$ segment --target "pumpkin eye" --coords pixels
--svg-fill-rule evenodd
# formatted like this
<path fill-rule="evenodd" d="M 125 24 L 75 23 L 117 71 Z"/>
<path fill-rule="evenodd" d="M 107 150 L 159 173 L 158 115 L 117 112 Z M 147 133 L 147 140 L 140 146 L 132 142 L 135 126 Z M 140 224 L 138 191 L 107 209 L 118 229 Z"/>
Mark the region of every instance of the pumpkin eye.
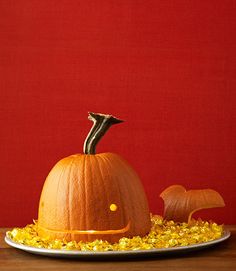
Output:
<path fill-rule="evenodd" d="M 115 211 L 116 211 L 118 207 L 117 206 L 116 204 L 112 203 L 110 206 L 110 210 L 114 212 Z"/>

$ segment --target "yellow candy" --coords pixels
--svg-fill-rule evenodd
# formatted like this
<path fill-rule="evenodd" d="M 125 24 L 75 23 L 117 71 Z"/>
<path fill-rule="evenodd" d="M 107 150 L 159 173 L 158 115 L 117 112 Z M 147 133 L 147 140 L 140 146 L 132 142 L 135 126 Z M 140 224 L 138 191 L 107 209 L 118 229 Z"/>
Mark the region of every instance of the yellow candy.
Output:
<path fill-rule="evenodd" d="M 97 240 L 90 242 L 81 242 L 72 241 L 68 242 L 64 240 L 51 240 L 39 237 L 37 233 L 37 221 L 34 221 L 34 224 L 30 224 L 23 228 L 15 228 L 12 230 L 7 232 L 7 236 L 15 242 L 39 248 L 58 249 L 86 251 L 109 251 L 144 250 L 156 248 L 166 248 L 180 246 L 185 246 L 210 241 L 221 237 L 223 233 L 223 226 L 215 223 L 199 220 L 192 220 L 189 224 L 185 223 L 176 223 L 173 221 L 165 221 L 161 216 L 151 215 L 152 228 L 148 235 L 143 237 L 137 236 L 130 238 L 123 237 L 117 243 L 111 244 L 109 242 L 102 240 Z"/>

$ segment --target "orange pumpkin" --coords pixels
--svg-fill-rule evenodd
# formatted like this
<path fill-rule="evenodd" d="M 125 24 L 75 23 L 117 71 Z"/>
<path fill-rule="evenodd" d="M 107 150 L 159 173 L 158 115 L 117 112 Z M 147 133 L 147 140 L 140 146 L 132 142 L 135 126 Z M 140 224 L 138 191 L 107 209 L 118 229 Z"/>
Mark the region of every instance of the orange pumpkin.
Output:
<path fill-rule="evenodd" d="M 143 236 L 149 232 L 150 228 L 150 216 L 147 199 L 138 175 L 126 161 L 115 153 L 105 153 L 95 154 L 96 145 L 109 127 L 122 121 L 110 115 L 89 113 L 89 119 L 95 122 L 85 141 L 84 148 L 84 154 L 78 154 L 72 155 L 61 160 L 54 166 L 46 179 L 41 195 L 39 206 L 38 219 L 38 234 L 42 237 L 48 237 L 52 239 L 58 239 L 91 241 L 97 239 L 102 239 L 111 242 L 117 242 L 122 236 L 131 237 L 136 235 Z"/>
<path fill-rule="evenodd" d="M 159 196 L 164 200 L 164 218 L 167 220 L 173 220 L 177 222 L 190 222 L 192 214 L 198 210 L 219 207 L 224 207 L 225 205 L 224 201 L 220 194 L 216 191 L 211 189 L 193 190 L 186 191 L 184 187 L 180 185 L 172 185 L 165 189 Z"/>

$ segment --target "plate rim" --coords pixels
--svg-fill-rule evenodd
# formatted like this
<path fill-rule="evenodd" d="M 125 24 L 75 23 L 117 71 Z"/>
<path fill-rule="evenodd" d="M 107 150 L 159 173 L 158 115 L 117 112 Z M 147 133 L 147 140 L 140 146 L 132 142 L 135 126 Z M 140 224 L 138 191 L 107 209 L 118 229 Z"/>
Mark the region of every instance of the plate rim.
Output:
<path fill-rule="evenodd" d="M 72 250 L 58 249 L 38 248 L 18 243 L 14 241 L 6 234 L 4 239 L 6 243 L 10 246 L 30 253 L 43 255 L 48 256 L 66 257 L 67 256 L 75 256 L 79 257 L 84 256 L 92 256 L 90 257 L 97 256 L 124 256 L 139 255 L 162 254 L 166 254 L 174 252 L 186 251 L 190 251 L 199 249 L 209 247 L 222 242 L 226 240 L 231 236 L 231 232 L 227 229 L 224 229 L 224 233 L 220 238 L 205 242 L 190 245 L 186 246 L 179 246 L 168 248 L 155 248 L 143 250 L 134 250 L 112 251 L 90 251 Z"/>

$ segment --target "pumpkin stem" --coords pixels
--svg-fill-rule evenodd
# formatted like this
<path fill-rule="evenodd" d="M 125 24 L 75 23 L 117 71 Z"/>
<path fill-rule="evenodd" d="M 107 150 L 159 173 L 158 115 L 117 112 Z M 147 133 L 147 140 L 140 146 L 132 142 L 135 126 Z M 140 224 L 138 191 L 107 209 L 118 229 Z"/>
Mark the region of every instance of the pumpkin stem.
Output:
<path fill-rule="evenodd" d="M 84 149 L 83 147 L 84 154 L 95 154 L 96 152 L 96 146 L 99 141 L 110 127 L 115 124 L 117 124 L 123 122 L 123 120 L 118 119 L 111 115 L 96 113 L 89 112 L 89 114 L 88 119 L 93 121 L 93 125 L 84 143 Z"/>

